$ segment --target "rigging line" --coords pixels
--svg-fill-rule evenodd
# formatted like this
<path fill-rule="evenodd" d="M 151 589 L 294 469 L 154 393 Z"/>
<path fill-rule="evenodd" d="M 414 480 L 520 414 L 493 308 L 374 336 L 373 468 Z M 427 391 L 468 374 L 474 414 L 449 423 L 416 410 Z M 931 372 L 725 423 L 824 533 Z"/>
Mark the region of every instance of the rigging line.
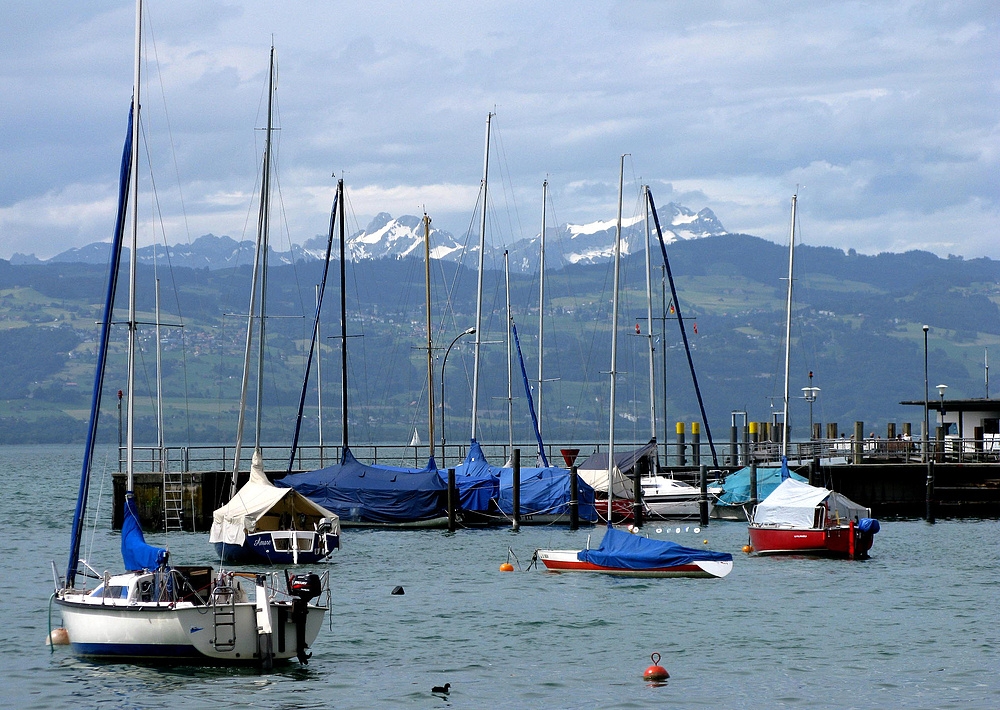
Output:
<path fill-rule="evenodd" d="M 501 183 L 508 220 L 508 226 L 512 225 L 510 214 L 513 205 L 514 221 L 517 225 L 517 235 L 522 236 L 524 232 L 517 207 L 515 193 L 510 175 L 509 165 L 501 133 L 494 120 L 492 132 L 499 152 L 498 169 L 500 173 Z M 504 246 L 511 246 L 514 241 L 514 231 L 512 227 L 509 231 L 510 239 Z M 508 198 L 508 187 L 511 191 Z"/>

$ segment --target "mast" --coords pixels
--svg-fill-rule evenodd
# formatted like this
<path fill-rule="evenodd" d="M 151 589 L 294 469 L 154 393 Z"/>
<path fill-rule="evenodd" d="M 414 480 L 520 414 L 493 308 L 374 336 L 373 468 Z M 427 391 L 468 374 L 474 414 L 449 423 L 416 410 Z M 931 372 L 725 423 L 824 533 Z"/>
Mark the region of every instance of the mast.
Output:
<path fill-rule="evenodd" d="M 788 416 L 789 402 L 790 352 L 791 320 L 792 312 L 793 268 L 797 195 L 793 194 L 791 201 L 791 219 L 788 266 L 786 314 L 784 376 L 783 409 L 782 441 L 781 452 L 783 457 L 787 455 L 789 436 Z"/>
<path fill-rule="evenodd" d="M 257 235 L 252 274 L 250 301 L 248 310 L 243 372 L 241 383 L 241 392 L 230 494 L 231 499 L 237 490 L 238 476 L 241 459 L 250 374 L 251 358 L 253 347 L 254 319 L 260 320 L 260 361 L 258 370 L 257 393 L 257 409 L 255 423 L 255 448 L 260 445 L 260 422 L 261 396 L 263 380 L 261 371 L 263 356 L 263 313 L 264 287 L 262 281 L 262 266 L 266 266 L 267 230 L 269 202 L 270 159 L 272 123 L 274 58 L 274 46 L 270 50 L 269 71 L 267 127 L 263 161 Z"/>
<path fill-rule="evenodd" d="M 505 290 L 506 300 L 506 335 L 507 357 L 507 399 L 509 456 L 512 456 L 513 448 L 513 414 L 512 391 L 512 359 L 511 332 L 512 320 L 510 294 L 509 267 L 509 255 L 507 250 L 504 250 L 504 259 Z"/>
<path fill-rule="evenodd" d="M 434 396 L 433 363 L 432 319 L 431 296 L 430 247 L 430 227 L 431 219 L 425 211 L 423 218 L 424 229 L 425 273 L 426 322 L 427 340 L 427 367 L 428 389 L 428 423 L 430 458 L 433 458 L 433 453 L 435 438 L 434 422 L 435 418 L 434 413 L 435 407 Z"/>
<path fill-rule="evenodd" d="M 610 527 L 612 518 L 613 484 L 615 428 L 616 385 L 619 280 L 620 276 L 622 207 L 623 193 L 624 160 L 627 154 L 621 156 L 614 255 L 612 321 L 611 330 L 612 334 L 611 351 L 610 384 L 609 419 L 608 490 L 608 506 L 607 511 L 608 523 Z"/>
<path fill-rule="evenodd" d="M 483 277 L 484 267 L 487 208 L 487 196 L 491 119 L 494 113 L 488 113 L 486 124 L 486 134 L 484 156 L 484 170 L 481 188 L 482 202 L 478 263 L 476 319 L 474 349 L 474 361 L 471 426 L 471 438 L 474 442 L 477 437 L 479 390 L 480 355 L 482 340 Z"/>
<path fill-rule="evenodd" d="M 541 435 L 542 407 L 543 367 L 544 299 L 545 269 L 545 243 L 547 188 L 548 184 L 546 179 L 543 183 L 542 215 L 541 224 L 539 274 L 539 315 L 538 338 L 538 348 L 537 409 L 539 436 Z"/>
<path fill-rule="evenodd" d="M 322 339 L 319 320 L 317 317 L 315 327 L 315 336 L 313 341 L 317 350 L 316 366 L 317 376 L 317 408 L 318 440 L 320 459 L 320 467 L 324 465 L 323 413 L 322 390 L 322 371 L 321 367 Z M 318 283 L 315 287 L 315 298 L 317 313 L 320 311 L 322 303 L 321 294 L 321 287 Z M 327 266 L 329 262 L 329 249 L 328 252 L 326 262 Z M 324 282 L 325 280 L 325 270 L 324 272 Z"/>
<path fill-rule="evenodd" d="M 342 177 L 338 182 L 337 200 L 339 213 L 339 246 L 340 268 L 340 299 L 341 311 L 340 315 L 341 333 L 341 366 L 342 422 L 342 458 L 346 453 L 349 445 L 348 410 L 347 340 L 346 303 L 346 285 L 345 228 L 344 185 Z"/>
<path fill-rule="evenodd" d="M 142 0 L 136 1 L 134 84 L 133 89 L 133 108 L 132 135 L 129 195 L 129 208 L 131 212 L 130 253 L 130 266 L 128 300 L 128 309 L 127 380 L 126 389 L 128 396 L 126 415 L 126 487 L 127 495 L 132 495 L 134 484 L 134 395 L 136 332 L 136 285 L 138 216 L 137 212 L 138 200 L 138 163 L 140 128 L 140 114 L 141 100 L 140 93 L 141 69 Z"/>
<path fill-rule="evenodd" d="M 264 371 L 266 318 L 265 320 L 269 245 L 270 182 L 273 120 L 274 74 L 274 48 L 272 44 L 270 55 L 270 67 L 268 93 L 267 127 L 265 136 L 265 154 L 263 168 L 259 225 L 261 237 L 261 263 L 260 282 L 259 327 L 255 416 L 255 451 L 261 448 Z"/>
<path fill-rule="evenodd" d="M 163 415 L 162 386 L 161 341 L 160 294 L 160 278 L 155 278 L 155 313 L 156 361 L 156 386 L 157 390 L 156 401 L 157 433 L 157 446 L 160 459 L 161 473 L 165 473 L 164 462 L 164 437 L 163 432 L 164 428 Z M 154 267 L 155 265 L 155 245 L 154 247 Z"/>
<path fill-rule="evenodd" d="M 643 200 L 645 205 L 645 269 L 647 308 L 647 330 L 648 352 L 649 377 L 650 439 L 655 451 L 656 433 L 655 381 L 654 360 L 654 344 L 652 324 L 653 320 L 652 311 L 652 291 L 650 233 L 648 198 Z M 644 198 L 649 186 L 643 186 Z"/>

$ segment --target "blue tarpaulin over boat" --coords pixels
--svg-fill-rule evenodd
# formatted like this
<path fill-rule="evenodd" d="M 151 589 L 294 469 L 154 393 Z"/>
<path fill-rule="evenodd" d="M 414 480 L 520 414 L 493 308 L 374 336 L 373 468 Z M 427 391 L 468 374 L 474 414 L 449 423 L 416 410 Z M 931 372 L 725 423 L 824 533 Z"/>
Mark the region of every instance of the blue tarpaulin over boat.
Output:
<path fill-rule="evenodd" d="M 460 508 L 466 511 L 485 512 L 489 510 L 491 500 L 495 500 L 499 494 L 499 474 L 500 468 L 491 466 L 486 460 L 479 443 L 473 439 L 468 453 L 463 463 L 455 468 L 456 487 L 459 494 Z M 446 486 L 447 484 L 447 471 L 440 471 Z"/>
<path fill-rule="evenodd" d="M 420 469 L 361 464 L 349 450 L 345 449 L 341 463 L 314 471 L 289 475 L 275 482 L 276 486 L 293 488 L 316 503 L 335 513 L 344 521 L 376 523 L 400 523 L 424 521 L 446 515 L 446 501 L 447 485 L 443 483 L 436 468 L 430 466 Z"/>
<path fill-rule="evenodd" d="M 751 497 L 750 488 L 750 467 L 745 467 L 726 476 L 721 483 L 724 492 L 718 496 L 718 505 L 740 506 L 748 503 Z M 782 467 L 757 467 L 757 478 L 758 500 L 764 500 L 782 481 Z M 801 482 L 806 482 L 806 479 L 792 471 L 790 477 Z"/>
<path fill-rule="evenodd" d="M 522 515 L 544 514 L 553 515 L 569 514 L 570 488 L 570 471 L 554 467 L 546 468 L 520 468 L 520 511 Z M 580 521 L 596 522 L 597 518 L 593 488 L 584 481 L 578 478 L 578 513 Z M 498 506 L 502 512 L 509 515 L 513 513 L 513 470 L 508 468 L 500 469 Z"/>
<path fill-rule="evenodd" d="M 468 454 L 464 462 L 456 468 L 456 486 L 459 490 L 462 509 L 486 513 L 492 500 L 503 514 L 513 514 L 513 468 L 489 465 L 478 442 L 472 441 Z M 556 467 L 521 467 L 520 472 L 520 512 L 524 515 L 548 514 L 561 515 L 569 513 L 570 490 L 570 471 Z M 594 522 L 598 519 L 594 503 L 594 490 L 583 479 L 578 479 L 578 512 L 580 521 Z"/>
<path fill-rule="evenodd" d="M 148 570 L 155 570 L 166 564 L 168 556 L 167 550 L 149 545 L 145 541 L 139 520 L 137 508 L 132 492 L 128 491 L 126 496 L 121 537 L 121 552 L 125 568 L 129 571 Z"/>
<path fill-rule="evenodd" d="M 653 569 L 690 564 L 697 561 L 732 561 L 732 554 L 685 547 L 671 541 L 653 540 L 636 534 L 625 532 L 609 526 L 599 547 L 591 550 L 583 550 L 578 553 L 578 560 L 606 567 L 635 570 Z"/>

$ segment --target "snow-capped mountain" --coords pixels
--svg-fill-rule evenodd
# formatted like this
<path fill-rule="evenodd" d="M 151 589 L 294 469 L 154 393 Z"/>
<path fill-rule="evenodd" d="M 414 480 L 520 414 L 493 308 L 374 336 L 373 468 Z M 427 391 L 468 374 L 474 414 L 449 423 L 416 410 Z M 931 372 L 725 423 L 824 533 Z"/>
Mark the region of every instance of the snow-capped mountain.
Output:
<path fill-rule="evenodd" d="M 348 237 L 346 247 L 350 260 L 423 257 L 423 219 L 409 214 L 396 218 L 385 212 L 378 214 L 365 228 Z M 252 263 L 255 244 L 248 240 L 238 242 L 229 237 L 206 234 L 187 244 L 176 244 L 167 248 L 141 247 L 136 255 L 140 263 L 152 264 L 155 259 L 176 266 L 217 269 Z M 568 264 L 591 264 L 611 259 L 613 255 L 615 221 L 598 221 L 587 224 L 565 224 L 547 232 L 546 251 L 547 268 L 557 269 Z M 681 205 L 670 203 L 661 212 L 661 226 L 666 243 L 728 233 L 712 211 L 706 208 L 696 213 Z M 289 252 L 270 252 L 270 264 L 285 264 L 324 258 L 328 236 L 319 235 L 300 245 L 293 245 Z M 465 244 L 449 232 L 434 227 L 432 222 L 430 233 L 432 258 L 458 262 L 466 252 Z M 511 269 L 523 272 L 531 271 L 538 262 L 540 235 L 535 235 L 508 245 Z M 106 263 L 110 247 L 108 243 L 94 243 L 77 249 L 72 249 L 51 258 L 51 262 Z M 630 254 L 641 248 L 646 233 L 643 217 L 623 221 L 623 254 Z M 502 262 L 502 247 L 487 246 L 486 263 L 495 268 Z M 32 255 L 15 254 L 11 263 L 42 263 Z M 478 250 L 478 238 L 473 234 L 467 251 L 472 255 Z M 474 263 L 466 257 L 466 265 Z"/>

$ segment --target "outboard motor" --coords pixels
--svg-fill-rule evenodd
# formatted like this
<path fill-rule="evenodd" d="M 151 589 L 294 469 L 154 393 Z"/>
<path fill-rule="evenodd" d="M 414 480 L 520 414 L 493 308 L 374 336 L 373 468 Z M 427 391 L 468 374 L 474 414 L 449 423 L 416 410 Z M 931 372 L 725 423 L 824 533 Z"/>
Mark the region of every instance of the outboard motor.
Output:
<path fill-rule="evenodd" d="M 289 580 L 289 591 L 291 595 L 305 602 L 311 601 L 322 593 L 322 585 L 319 575 L 312 573 L 303 573 L 292 575 Z"/>
<path fill-rule="evenodd" d="M 286 570 L 286 577 L 289 595 L 293 596 L 293 602 L 291 618 L 296 628 L 296 644 L 297 658 L 302 664 L 306 664 L 311 656 L 307 651 L 308 646 L 306 642 L 306 625 L 308 614 L 308 602 L 322 594 L 322 585 L 319 575 L 312 573 L 302 573 L 288 576 Z"/>
<path fill-rule="evenodd" d="M 320 520 L 317 530 L 320 534 L 327 534 L 332 532 L 333 528 L 333 521 L 329 518 L 325 517 Z"/>

